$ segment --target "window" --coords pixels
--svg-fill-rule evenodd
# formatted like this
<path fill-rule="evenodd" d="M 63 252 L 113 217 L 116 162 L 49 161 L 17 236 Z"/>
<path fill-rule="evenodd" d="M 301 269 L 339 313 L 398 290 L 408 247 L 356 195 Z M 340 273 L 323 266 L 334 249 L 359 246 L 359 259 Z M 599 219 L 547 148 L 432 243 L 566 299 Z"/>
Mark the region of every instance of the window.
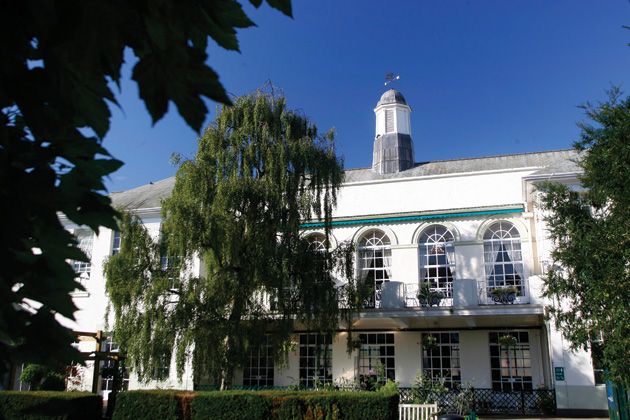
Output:
<path fill-rule="evenodd" d="M 359 272 L 362 281 L 373 288 L 374 293 L 367 300 L 364 306 L 367 308 L 380 308 L 380 300 L 382 283 L 391 279 L 391 254 L 390 241 L 386 234 L 379 230 L 372 230 L 363 235 L 359 241 L 358 245 L 359 253 Z"/>
<path fill-rule="evenodd" d="M 332 383 L 332 337 L 328 334 L 300 334 L 299 339 L 299 371 L 300 385 L 308 387 L 313 387 L 317 384 Z"/>
<path fill-rule="evenodd" d="M 326 245 L 327 243 L 325 235 L 322 233 L 315 233 L 308 236 L 307 240 L 309 241 L 309 248 L 314 251 L 318 251 L 322 252 L 327 250 L 329 247 Z"/>
<path fill-rule="evenodd" d="M 440 292 L 444 298 L 448 299 L 452 298 L 452 293 L 453 283 L 455 276 L 454 239 L 453 235 L 448 229 L 443 226 L 436 225 L 430 227 L 422 232 L 419 242 L 420 270 L 420 284 L 425 283 L 429 283 L 430 291 Z"/>
<path fill-rule="evenodd" d="M 489 336 L 492 386 L 494 390 L 498 391 L 507 392 L 533 389 L 532 384 L 532 370 L 531 365 L 529 336 L 528 332 L 518 331 L 499 332 L 491 332 Z M 514 344 L 507 346 L 501 343 L 499 338 L 507 335 L 512 336 Z"/>
<path fill-rule="evenodd" d="M 261 349 L 254 350 L 250 352 L 249 359 L 243 371 L 243 385 L 250 386 L 274 386 L 274 367 L 272 351 L 272 347 L 268 345 L 264 345 Z"/>
<path fill-rule="evenodd" d="M 395 357 L 394 334 L 390 333 L 367 333 L 365 334 L 359 334 L 359 338 L 362 343 L 359 353 L 357 374 L 359 379 L 362 380 L 375 374 L 378 375 L 378 381 L 384 383 L 388 378 L 395 382 Z"/>
<path fill-rule="evenodd" d="M 422 333 L 423 357 L 423 373 L 428 374 L 432 381 L 444 381 L 445 387 L 452 388 L 457 384 L 461 384 L 460 345 L 459 336 L 459 332 L 441 332 L 437 333 Z"/>
<path fill-rule="evenodd" d="M 85 229 L 75 230 L 75 236 L 77 243 L 78 248 L 91 260 L 92 255 L 93 243 L 93 235 L 92 231 Z M 91 263 L 82 261 L 75 260 L 73 263 L 73 266 L 76 273 L 80 275 L 84 274 L 86 276 L 81 276 L 81 278 L 89 278 L 91 269 Z"/>
<path fill-rule="evenodd" d="M 116 363 L 114 360 L 107 360 L 101 362 L 101 366 L 100 370 L 101 374 L 101 391 L 109 392 L 113 390 L 114 378 L 114 374 Z M 122 382 L 121 391 L 128 391 L 129 383 L 129 374 L 125 369 L 122 373 Z"/>
<path fill-rule="evenodd" d="M 113 388 L 114 380 L 114 376 L 116 373 L 116 369 L 118 366 L 119 373 L 122 373 L 122 382 L 120 390 L 127 391 L 129 383 L 129 374 L 126 369 L 121 369 L 115 360 L 105 360 L 100 362 L 101 388 L 100 387 L 101 392 L 110 392 Z M 115 353 L 119 352 L 119 345 L 109 336 L 103 343 L 101 349 L 102 352 L 111 353 Z"/>
<path fill-rule="evenodd" d="M 606 382 L 603 377 L 604 376 L 605 368 L 603 353 L 604 349 L 604 344 L 601 332 L 600 334 L 596 334 L 596 338 L 591 339 L 591 354 L 593 366 L 594 378 L 595 384 L 598 385 L 605 384 Z"/>
<path fill-rule="evenodd" d="M 492 290 L 498 288 L 513 287 L 516 292 L 516 296 L 524 296 L 525 292 L 523 280 L 523 267 L 520 236 L 514 225 L 508 222 L 501 221 L 491 225 L 484 235 L 484 256 L 486 279 L 487 295 L 490 296 Z"/>
<path fill-rule="evenodd" d="M 91 269 L 91 263 L 94 235 L 92 231 L 87 229 L 77 229 L 74 233 L 78 248 L 86 255 L 89 261 L 88 262 L 76 260 L 72 261 L 73 268 L 76 274 L 76 281 L 86 288 L 86 291 L 75 290 L 73 293 L 73 297 L 85 297 L 89 296 L 87 289 L 88 280 L 90 279 Z"/>
<path fill-rule="evenodd" d="M 119 253 L 121 249 L 121 240 L 122 240 L 121 236 L 121 232 L 117 231 L 113 233 L 112 251 L 112 255 L 115 255 Z"/>
<path fill-rule="evenodd" d="M 170 372 L 170 356 L 164 356 L 159 359 L 159 363 L 154 369 L 152 377 L 156 380 L 164 380 L 169 378 Z"/>

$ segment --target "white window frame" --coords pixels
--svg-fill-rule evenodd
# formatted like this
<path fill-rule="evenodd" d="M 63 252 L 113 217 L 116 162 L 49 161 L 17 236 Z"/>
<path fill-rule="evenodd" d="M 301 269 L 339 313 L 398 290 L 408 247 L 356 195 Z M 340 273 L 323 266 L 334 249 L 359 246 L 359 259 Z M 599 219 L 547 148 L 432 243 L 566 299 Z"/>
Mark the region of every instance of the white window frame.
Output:
<path fill-rule="evenodd" d="M 373 280 L 374 295 L 368 298 L 364 305 L 367 308 L 380 308 L 382 284 L 391 280 L 391 241 L 388 236 L 384 231 L 377 229 L 371 229 L 363 234 L 358 242 L 358 260 L 359 272 L 361 280 L 365 281 Z"/>
<path fill-rule="evenodd" d="M 497 288 L 514 287 L 516 290 L 516 297 L 525 297 L 526 293 L 522 246 L 520 233 L 517 228 L 513 223 L 501 220 L 490 225 L 486 230 L 483 237 L 485 273 L 486 281 L 486 295 L 491 296 L 492 290 Z"/>
<path fill-rule="evenodd" d="M 419 283 L 420 285 L 426 282 L 430 283 L 431 291 L 441 292 L 445 299 L 452 299 L 453 295 L 453 286 L 456 276 L 456 269 L 454 247 L 454 235 L 449 229 L 441 225 L 432 225 L 422 231 L 419 237 L 419 262 L 420 274 Z M 452 304 L 452 300 L 443 302 Z"/>

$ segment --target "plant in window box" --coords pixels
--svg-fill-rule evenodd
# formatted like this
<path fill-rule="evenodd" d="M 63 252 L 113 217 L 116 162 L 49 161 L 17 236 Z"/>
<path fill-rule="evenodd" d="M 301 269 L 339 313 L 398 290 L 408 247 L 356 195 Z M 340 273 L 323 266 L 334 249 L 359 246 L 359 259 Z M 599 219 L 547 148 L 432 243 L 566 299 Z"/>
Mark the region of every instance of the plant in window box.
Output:
<path fill-rule="evenodd" d="M 434 290 L 431 286 L 431 282 L 425 282 L 420 285 L 417 297 L 420 305 L 428 307 L 439 306 L 440 302 L 444 298 L 444 294 L 442 292 Z"/>
<path fill-rule="evenodd" d="M 517 343 L 516 337 L 513 336 L 508 334 L 506 334 L 498 338 L 498 344 L 507 349 L 511 347 L 516 345 Z"/>
<path fill-rule="evenodd" d="M 505 304 L 509 303 L 513 304 L 516 298 L 517 289 L 513 286 L 508 286 L 504 287 L 499 287 L 491 289 L 490 293 L 492 298 L 492 301 L 496 304 L 500 303 Z"/>

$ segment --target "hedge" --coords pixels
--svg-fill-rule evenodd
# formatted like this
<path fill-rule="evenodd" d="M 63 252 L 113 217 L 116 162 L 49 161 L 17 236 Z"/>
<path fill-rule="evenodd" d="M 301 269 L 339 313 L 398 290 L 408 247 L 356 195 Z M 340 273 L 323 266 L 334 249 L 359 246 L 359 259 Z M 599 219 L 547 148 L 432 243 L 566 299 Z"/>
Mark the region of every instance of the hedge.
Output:
<path fill-rule="evenodd" d="M 36 391 L 23 392 L 17 391 L 1 391 L 0 396 L 0 420 L 100 420 L 102 416 L 102 397 L 96 394 L 80 392 Z"/>
<path fill-rule="evenodd" d="M 115 407 L 112 420 L 190 420 L 190 401 L 195 393 L 187 391 L 173 390 L 140 390 L 136 391 L 121 392 L 117 394 Z"/>
<path fill-rule="evenodd" d="M 322 391 L 220 391 L 191 393 L 186 391 L 131 391 L 118 394 L 113 420 L 149 419 L 170 420 L 239 420 L 243 419 L 254 420 L 292 420 L 296 419 L 319 420 L 396 420 L 398 416 L 398 393 Z"/>

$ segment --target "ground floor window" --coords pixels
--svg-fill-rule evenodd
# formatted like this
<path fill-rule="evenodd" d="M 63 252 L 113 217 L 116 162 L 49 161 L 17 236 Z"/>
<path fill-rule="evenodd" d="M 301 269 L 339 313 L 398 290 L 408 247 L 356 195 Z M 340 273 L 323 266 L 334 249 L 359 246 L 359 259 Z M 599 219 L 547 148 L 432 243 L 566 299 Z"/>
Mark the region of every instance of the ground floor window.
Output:
<path fill-rule="evenodd" d="M 313 387 L 319 384 L 332 383 L 332 338 L 330 334 L 299 334 L 299 370 L 300 386 Z"/>
<path fill-rule="evenodd" d="M 101 385 L 100 390 L 109 392 L 113 390 L 114 379 L 116 363 L 114 360 L 107 360 L 101 362 L 100 368 L 101 376 Z M 125 369 L 122 374 L 123 374 L 121 387 L 120 391 L 128 391 L 129 381 L 129 373 Z"/>
<path fill-rule="evenodd" d="M 263 347 L 255 351 L 250 352 L 248 364 L 244 369 L 243 374 L 243 385 L 252 386 L 274 386 L 274 366 L 272 350 L 271 346 L 265 344 Z"/>
<path fill-rule="evenodd" d="M 527 331 L 509 331 L 505 332 L 490 332 L 489 337 L 491 366 L 492 386 L 494 390 L 506 392 L 533 389 L 529 334 Z M 513 338 L 504 338 L 509 336 Z"/>
<path fill-rule="evenodd" d="M 605 367 L 603 354 L 604 348 L 604 344 L 601 333 L 600 334 L 596 334 L 596 338 L 591 340 L 591 353 L 593 366 L 594 380 L 596 385 L 606 384 L 606 382 L 603 377 L 604 377 Z"/>
<path fill-rule="evenodd" d="M 377 375 L 379 383 L 385 382 L 388 378 L 395 382 L 395 357 L 394 334 L 390 333 L 368 333 L 364 334 L 359 334 L 359 338 L 362 344 L 359 352 L 357 377 L 362 381 L 369 377 Z"/>
<path fill-rule="evenodd" d="M 440 332 L 438 333 L 422 333 L 423 359 L 423 373 L 429 376 L 432 381 L 443 381 L 445 386 L 452 389 L 456 384 L 461 384 L 460 341 L 458 332 Z"/>

